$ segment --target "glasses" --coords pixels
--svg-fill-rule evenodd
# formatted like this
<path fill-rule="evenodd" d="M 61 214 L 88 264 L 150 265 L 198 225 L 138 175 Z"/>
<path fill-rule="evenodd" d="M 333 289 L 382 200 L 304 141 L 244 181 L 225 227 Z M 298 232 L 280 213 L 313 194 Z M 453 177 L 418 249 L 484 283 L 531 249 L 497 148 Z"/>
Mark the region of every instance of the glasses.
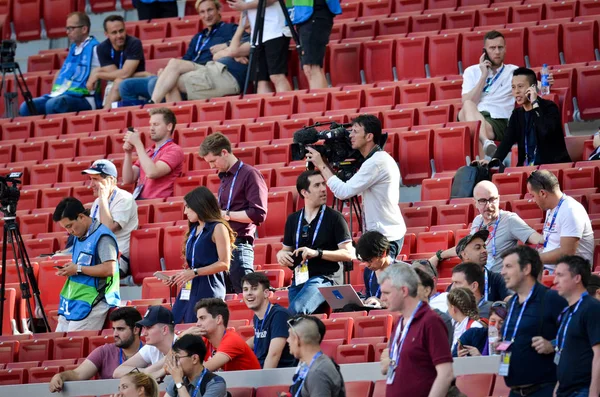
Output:
<path fill-rule="evenodd" d="M 535 189 L 538 185 L 540 188 L 535 190 L 544 190 L 550 192 L 554 189 L 547 187 L 545 183 L 546 182 L 544 177 L 540 174 L 538 170 L 534 170 L 529 176 L 527 180 L 527 182 L 531 184 L 534 188 Z"/>
<path fill-rule="evenodd" d="M 478 205 L 484 206 L 488 204 L 491 204 L 499 200 L 499 197 L 491 197 L 487 199 L 484 198 L 478 199 L 477 200 Z"/>
<path fill-rule="evenodd" d="M 131 374 L 140 373 L 140 371 L 137 367 L 133 369 L 127 374 Z"/>
<path fill-rule="evenodd" d="M 78 25 L 76 26 L 67 26 L 66 29 L 67 32 L 70 32 L 76 29 L 81 28 L 85 25 Z"/>
<path fill-rule="evenodd" d="M 507 303 L 503 301 L 496 301 L 495 303 L 494 301 L 491 307 L 493 308 L 497 308 L 501 307 L 503 308 L 507 308 Z"/>
<path fill-rule="evenodd" d="M 174 355 L 174 358 L 177 364 L 179 365 L 180 363 L 180 359 L 183 358 L 190 357 L 192 356 L 186 355 L 184 356 Z"/>

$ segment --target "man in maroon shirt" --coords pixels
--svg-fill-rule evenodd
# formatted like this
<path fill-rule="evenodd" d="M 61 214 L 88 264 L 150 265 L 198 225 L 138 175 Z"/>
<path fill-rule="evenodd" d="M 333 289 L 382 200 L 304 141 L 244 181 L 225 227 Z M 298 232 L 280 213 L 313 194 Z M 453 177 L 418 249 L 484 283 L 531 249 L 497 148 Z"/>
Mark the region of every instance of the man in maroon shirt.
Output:
<path fill-rule="evenodd" d="M 232 152 L 231 143 L 225 135 L 218 132 L 208 136 L 202 143 L 200 147 L 200 155 L 209 163 L 210 167 L 218 170 L 221 182 L 218 193 L 218 200 L 224 218 L 229 221 L 231 228 L 238 234 L 235 241 L 236 249 L 232 252 L 232 256 L 229 275 L 233 290 L 232 292 L 238 293 L 242 292 L 242 278 L 247 274 L 253 272 L 253 263 L 254 259 L 253 244 L 257 225 L 265 221 L 267 214 L 267 201 L 268 189 L 261 173 L 250 165 L 239 160 Z"/>
<path fill-rule="evenodd" d="M 382 355 L 382 372 L 387 375 L 387 384 L 386 395 L 397 397 L 445 397 L 454 379 L 452 364 L 453 360 L 448 343 L 448 333 L 443 321 L 429 306 L 426 302 L 421 301 L 418 296 L 419 277 L 414 270 L 404 263 L 396 263 L 385 269 L 378 277 L 381 288 L 381 299 L 390 310 L 403 313 L 403 317 L 400 318 L 390 341 L 389 348 Z"/>

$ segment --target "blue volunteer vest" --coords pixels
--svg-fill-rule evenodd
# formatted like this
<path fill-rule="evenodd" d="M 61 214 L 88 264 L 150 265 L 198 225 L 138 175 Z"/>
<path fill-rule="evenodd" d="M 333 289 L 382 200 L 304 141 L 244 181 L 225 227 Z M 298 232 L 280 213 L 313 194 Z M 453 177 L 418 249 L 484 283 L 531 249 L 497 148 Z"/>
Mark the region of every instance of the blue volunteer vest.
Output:
<path fill-rule="evenodd" d="M 118 306 L 120 302 L 118 261 L 114 263 L 113 276 L 106 278 L 93 277 L 82 274 L 68 277 L 60 293 L 60 304 L 58 314 L 63 316 L 69 321 L 79 321 L 85 319 L 96 304 L 105 299 L 108 305 L 112 307 Z M 73 247 L 72 262 L 84 266 L 93 266 L 98 265 L 97 248 L 98 242 L 102 236 L 109 236 L 117 243 L 114 235 L 105 225 L 101 224 L 97 229 L 82 242 L 75 237 Z"/>
<path fill-rule="evenodd" d="M 310 18 L 313 13 L 314 0 L 287 0 L 286 5 L 290 13 L 290 17 L 294 25 L 302 23 L 306 21 Z M 340 0 L 326 0 L 326 3 L 329 9 L 333 14 L 338 15 L 342 13 L 341 5 L 340 4 Z"/>
<path fill-rule="evenodd" d="M 93 36 L 90 36 L 85 43 L 81 52 L 75 56 L 75 51 L 76 45 L 73 43 L 70 48 L 69 53 L 60 71 L 52 90 L 58 89 L 66 82 L 70 82 L 70 86 L 64 94 L 80 97 L 94 95 L 98 101 L 100 98 L 99 84 L 95 92 L 90 93 L 86 87 L 87 81 L 91 72 L 94 49 L 99 43 Z"/>

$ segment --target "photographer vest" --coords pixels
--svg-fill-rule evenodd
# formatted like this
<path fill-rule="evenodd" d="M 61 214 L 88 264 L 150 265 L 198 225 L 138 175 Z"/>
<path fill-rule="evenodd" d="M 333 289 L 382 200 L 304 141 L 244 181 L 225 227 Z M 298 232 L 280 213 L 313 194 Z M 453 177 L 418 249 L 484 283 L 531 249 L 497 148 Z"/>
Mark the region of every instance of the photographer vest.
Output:
<path fill-rule="evenodd" d="M 69 321 L 79 321 L 85 319 L 89 314 L 94 306 L 104 299 L 109 306 L 114 307 L 120 305 L 119 282 L 119 268 L 118 262 L 114 264 L 112 277 L 100 278 L 79 274 L 68 277 L 60 293 L 60 303 L 58 314 L 63 316 Z M 108 236 L 116 242 L 114 235 L 105 225 L 101 224 L 96 229 L 82 241 L 76 238 L 74 239 L 72 256 L 73 262 L 84 267 L 98 265 L 97 245 L 101 237 Z"/>
<path fill-rule="evenodd" d="M 91 72 L 94 49 L 99 43 L 93 36 L 89 36 L 83 44 L 81 52 L 75 55 L 76 45 L 73 43 L 70 48 L 69 53 L 59 73 L 55 83 L 52 88 L 53 93 L 58 92 L 65 94 L 79 97 L 92 95 L 97 97 L 97 103 L 100 98 L 99 84 L 95 92 L 90 92 L 86 87 L 87 82 Z"/>
<path fill-rule="evenodd" d="M 286 5 L 290 13 L 290 17 L 294 25 L 302 23 L 306 21 L 312 16 L 313 12 L 314 0 L 286 0 Z M 329 9 L 333 14 L 338 15 L 342 13 L 341 5 L 339 0 L 326 0 L 326 3 Z"/>

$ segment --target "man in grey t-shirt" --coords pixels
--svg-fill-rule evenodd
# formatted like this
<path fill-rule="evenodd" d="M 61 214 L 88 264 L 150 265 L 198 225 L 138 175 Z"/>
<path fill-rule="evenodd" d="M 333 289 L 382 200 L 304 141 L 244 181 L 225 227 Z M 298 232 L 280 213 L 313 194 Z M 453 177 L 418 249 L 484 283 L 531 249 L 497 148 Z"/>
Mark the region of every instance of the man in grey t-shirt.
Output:
<path fill-rule="evenodd" d="M 345 397 L 345 385 L 337 364 L 321 351 L 320 344 L 326 332 L 325 324 L 317 318 L 305 315 L 299 315 L 289 320 L 289 336 L 287 340 L 291 354 L 301 361 L 293 378 L 293 383 L 290 388 L 292 396 L 310 397 L 309 396 Z"/>
<path fill-rule="evenodd" d="M 500 272 L 502 265 L 501 253 L 517 245 L 519 241 L 531 244 L 543 244 L 543 237 L 526 224 L 517 214 L 499 209 L 500 198 L 497 187 L 491 181 L 482 181 L 474 187 L 474 199 L 479 215 L 472 221 L 471 234 L 483 230 L 487 230 L 489 234 L 485 243 L 487 250 L 486 268 L 494 272 Z M 456 247 L 445 250 L 440 250 L 429 260 L 436 268 L 438 263 L 444 259 L 457 256 Z"/>

